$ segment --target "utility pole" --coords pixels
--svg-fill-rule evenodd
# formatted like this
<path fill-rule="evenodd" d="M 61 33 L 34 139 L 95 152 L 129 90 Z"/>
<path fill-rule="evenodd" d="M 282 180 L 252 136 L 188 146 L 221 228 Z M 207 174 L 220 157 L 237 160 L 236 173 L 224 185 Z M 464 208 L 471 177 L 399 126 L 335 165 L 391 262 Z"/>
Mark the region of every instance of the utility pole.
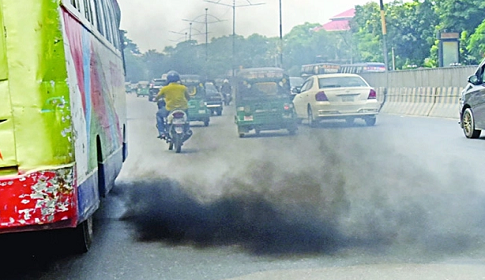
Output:
<path fill-rule="evenodd" d="M 212 15 L 208 14 L 208 8 L 205 8 L 205 13 L 202 15 L 200 15 L 195 18 L 191 20 L 187 19 L 183 19 L 183 21 L 187 21 L 190 22 L 191 27 L 193 23 L 204 24 L 205 26 L 205 50 L 206 62 L 208 59 L 208 25 L 214 23 L 221 22 L 221 20 L 216 17 Z M 213 21 L 209 21 L 209 17 L 213 18 L 215 20 Z M 198 20 L 203 16 L 204 16 L 204 20 Z M 202 34 L 202 31 L 198 33 Z"/>
<path fill-rule="evenodd" d="M 189 30 L 189 41 L 193 40 L 192 39 L 192 22 L 190 22 L 189 25 L 190 25 Z"/>
<path fill-rule="evenodd" d="M 266 4 L 264 3 L 251 3 L 251 1 L 247 0 L 248 4 L 236 5 L 236 0 L 232 0 L 232 5 L 224 3 L 221 3 L 220 0 L 218 1 L 205 0 L 205 2 L 222 5 L 224 6 L 231 7 L 232 9 L 233 16 L 232 39 L 232 75 L 233 79 L 235 77 L 236 63 L 235 59 L 236 47 L 235 41 L 236 35 L 236 8 L 241 7 L 243 7 L 261 5 Z"/>
<path fill-rule="evenodd" d="M 383 49 L 384 63 L 386 66 L 386 73 L 388 70 L 388 66 L 389 68 L 388 61 L 387 42 L 387 33 L 386 24 L 384 7 L 383 0 L 380 0 L 380 5 L 381 23 L 382 27 L 383 43 Z"/>
<path fill-rule="evenodd" d="M 280 53 L 279 57 L 280 55 L 279 63 L 281 68 L 283 68 L 283 36 L 282 17 L 282 0 L 279 0 L 279 28 L 280 44 L 279 49 Z"/>
<path fill-rule="evenodd" d="M 205 46 L 206 62 L 208 59 L 208 8 L 205 8 Z"/>

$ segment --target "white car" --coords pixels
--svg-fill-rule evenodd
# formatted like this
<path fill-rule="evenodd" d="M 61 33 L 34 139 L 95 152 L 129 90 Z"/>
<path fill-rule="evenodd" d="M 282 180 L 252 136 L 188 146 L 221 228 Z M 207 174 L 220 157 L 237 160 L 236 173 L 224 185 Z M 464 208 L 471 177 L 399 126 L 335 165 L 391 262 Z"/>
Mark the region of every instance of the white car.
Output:
<path fill-rule="evenodd" d="M 315 126 L 319 121 L 327 119 L 344 119 L 349 123 L 353 123 L 356 118 L 362 118 L 369 127 L 376 123 L 376 117 L 381 106 L 377 100 L 376 91 L 360 76 L 356 74 L 322 74 L 312 76 L 307 79 L 302 86 L 300 91 L 295 97 L 293 101 L 297 116 L 300 120 L 307 119 L 310 126 Z"/>

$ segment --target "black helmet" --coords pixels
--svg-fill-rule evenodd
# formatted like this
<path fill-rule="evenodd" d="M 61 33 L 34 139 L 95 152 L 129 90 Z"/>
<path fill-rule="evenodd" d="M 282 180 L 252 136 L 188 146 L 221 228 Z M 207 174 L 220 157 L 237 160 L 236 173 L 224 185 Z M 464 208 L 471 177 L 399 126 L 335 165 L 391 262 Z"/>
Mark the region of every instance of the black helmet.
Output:
<path fill-rule="evenodd" d="M 172 83 L 179 82 L 180 80 L 180 76 L 178 72 L 172 70 L 167 73 L 167 83 Z"/>

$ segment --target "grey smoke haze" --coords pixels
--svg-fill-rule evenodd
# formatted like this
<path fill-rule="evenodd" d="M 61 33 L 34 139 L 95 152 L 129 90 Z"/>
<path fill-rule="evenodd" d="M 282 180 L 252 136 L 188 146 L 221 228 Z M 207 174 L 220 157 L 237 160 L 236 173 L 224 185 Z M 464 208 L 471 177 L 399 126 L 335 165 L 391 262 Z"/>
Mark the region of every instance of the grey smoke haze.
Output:
<path fill-rule="evenodd" d="M 207 13 L 224 21 L 219 23 L 209 24 L 208 29 L 209 37 L 218 37 L 232 34 L 232 7 L 215 4 L 200 0 L 184 0 L 180 1 L 158 0 L 144 0 L 140 1 L 126 0 L 117 0 L 122 10 L 122 19 L 121 28 L 128 31 L 128 35 L 142 50 L 155 49 L 162 51 L 165 46 L 177 44 L 172 41 L 184 41 L 184 32 L 189 32 L 189 22 L 182 19 L 205 21 L 205 8 L 209 9 Z M 337 2 L 328 0 L 321 1 L 305 0 L 282 0 L 282 10 L 283 34 L 287 33 L 295 26 L 307 22 L 324 24 L 331 18 L 357 5 L 362 5 L 369 2 L 379 2 L 375 0 L 342 0 Z M 247 36 L 256 33 L 271 37 L 279 36 L 279 0 L 236 0 L 236 6 L 242 5 L 261 3 L 265 4 L 249 7 L 242 7 L 236 8 L 236 34 Z M 205 24 L 193 23 L 193 27 L 205 33 Z M 193 39 L 203 42 L 205 41 L 205 35 L 199 36 L 194 35 Z M 233 0 L 220 0 L 220 2 L 232 6 Z M 209 17 L 208 21 L 215 20 Z M 181 34 L 172 33 L 171 31 L 181 33 Z M 196 34 L 195 29 L 192 34 Z"/>
<path fill-rule="evenodd" d="M 324 137 L 316 138 L 300 132 L 297 144 L 289 137 L 247 143 L 254 139 L 242 139 L 252 149 L 244 149 L 244 145 L 221 144 L 214 134 L 204 134 L 196 143 L 205 149 L 183 155 L 170 163 L 159 160 L 160 165 L 137 164 L 128 172 L 141 179 L 122 180 L 119 184 L 128 208 L 124 219 L 134 224 L 140 240 L 160 241 L 204 246 L 237 245 L 251 252 L 260 254 L 331 253 L 350 248 L 400 256 L 410 256 L 433 259 L 481 249 L 485 240 L 484 225 L 485 196 L 475 187 L 480 185 L 476 177 L 466 173 L 455 179 L 456 167 L 450 159 L 433 165 L 409 151 L 401 151 L 393 146 L 393 135 L 373 135 L 371 130 L 351 130 L 344 134 L 329 128 Z M 160 170 L 181 164 L 185 168 L 173 169 L 169 179 Z M 144 162 L 156 161 L 145 155 Z M 410 147 L 418 140 L 409 139 Z"/>

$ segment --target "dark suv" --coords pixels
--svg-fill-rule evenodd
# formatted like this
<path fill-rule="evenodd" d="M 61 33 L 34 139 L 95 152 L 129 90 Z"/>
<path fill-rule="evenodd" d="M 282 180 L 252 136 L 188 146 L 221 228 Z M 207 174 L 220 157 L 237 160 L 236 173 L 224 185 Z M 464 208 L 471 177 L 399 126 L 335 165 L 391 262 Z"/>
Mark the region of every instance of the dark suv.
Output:
<path fill-rule="evenodd" d="M 461 93 L 460 104 L 460 124 L 466 137 L 469 138 L 478 138 L 483 130 L 485 129 L 485 59 L 478 67 L 475 73 L 468 78 L 468 83 Z"/>
<path fill-rule="evenodd" d="M 212 82 L 206 82 L 205 84 L 206 98 L 207 108 L 210 109 L 211 113 L 213 114 L 222 115 L 223 105 L 223 98 L 221 93 L 220 93 Z"/>
<path fill-rule="evenodd" d="M 162 87 L 166 85 L 166 81 L 162 79 L 153 79 L 150 85 L 149 92 L 148 100 L 150 101 L 154 101 L 155 98 Z"/>

